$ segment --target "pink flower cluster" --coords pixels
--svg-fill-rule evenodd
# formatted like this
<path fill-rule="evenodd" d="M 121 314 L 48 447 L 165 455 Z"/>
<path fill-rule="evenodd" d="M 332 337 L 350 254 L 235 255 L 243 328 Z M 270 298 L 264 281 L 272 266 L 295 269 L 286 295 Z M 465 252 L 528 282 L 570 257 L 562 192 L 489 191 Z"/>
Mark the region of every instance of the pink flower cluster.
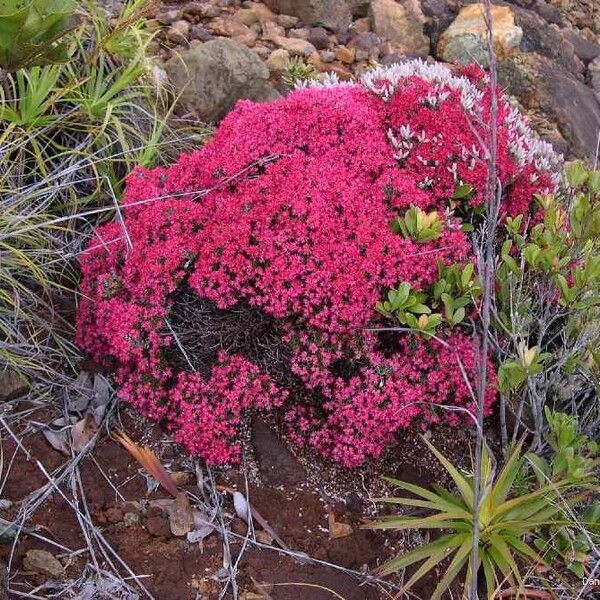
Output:
<path fill-rule="evenodd" d="M 445 344 L 404 334 L 383 339 L 380 333 L 365 330 L 384 324 L 373 308 L 385 290 L 405 280 L 417 289 L 429 286 L 437 277 L 437 261 L 463 264 L 473 259 L 471 244 L 448 207 L 456 186 L 469 183 L 475 193 L 458 208 L 464 212 L 482 201 L 486 178 L 485 151 L 481 148 L 489 102 L 486 78 L 474 70 L 457 76 L 440 67 L 414 62 L 375 71 L 358 83 L 300 89 L 271 104 L 238 103 L 207 145 L 168 168 L 136 169 L 128 179 L 121 222 L 101 226 L 81 259 L 81 299 L 77 319 L 77 343 L 97 361 L 114 368 L 122 397 L 144 415 L 165 421 L 178 442 L 213 465 L 237 461 L 240 450 L 235 437 L 246 410 L 282 410 L 292 439 L 350 468 L 380 454 L 401 429 L 414 422 L 459 422 L 461 413 L 444 410 L 441 405 L 472 409 L 472 400 L 457 361 L 458 357 L 471 377 L 478 359 L 472 339 L 456 330 L 445 333 Z M 180 366 L 186 354 L 173 335 L 168 318 L 178 291 L 186 288 L 224 312 L 243 302 L 277 320 L 282 342 L 289 351 L 289 371 L 306 388 L 306 394 L 290 393 L 272 373 L 262 371 L 246 357 L 217 354 L 209 377 Z M 529 210 L 532 194 L 553 187 L 552 153 L 535 140 L 504 99 L 499 97 L 499 176 L 505 189 L 504 208 L 510 214 Z M 412 205 L 442 213 L 444 226 L 439 239 L 421 245 L 392 232 L 389 223 Z M 488 410 L 495 395 L 490 387 L 487 402 Z"/>

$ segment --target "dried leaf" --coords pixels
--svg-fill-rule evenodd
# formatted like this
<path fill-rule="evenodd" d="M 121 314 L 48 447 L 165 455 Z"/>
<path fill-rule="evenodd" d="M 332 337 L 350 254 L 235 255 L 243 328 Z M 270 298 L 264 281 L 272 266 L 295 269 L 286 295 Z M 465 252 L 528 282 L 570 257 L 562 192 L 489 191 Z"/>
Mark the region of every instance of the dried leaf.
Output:
<path fill-rule="evenodd" d="M 194 543 L 203 541 L 207 537 L 214 531 L 214 527 L 209 524 L 204 524 L 199 527 L 194 529 L 188 533 L 186 538 L 189 543 Z"/>
<path fill-rule="evenodd" d="M 168 473 L 150 448 L 146 447 L 140 447 L 123 432 L 117 431 L 112 435 L 131 455 L 155 480 L 159 482 L 162 487 L 174 497 L 178 494 L 176 486 Z"/>
<path fill-rule="evenodd" d="M 86 416 L 73 426 L 71 430 L 72 446 L 75 452 L 78 453 L 82 452 L 97 432 L 98 430 L 98 426 L 95 421 L 92 414 L 88 413 Z"/>
<path fill-rule="evenodd" d="M 179 537 L 186 535 L 192 530 L 194 523 L 194 512 L 190 504 L 186 494 L 182 492 L 178 494 L 170 509 L 169 518 L 170 529 L 173 535 Z"/>
<path fill-rule="evenodd" d="M 65 398 L 67 407 L 70 412 L 76 412 L 80 413 L 85 411 L 89 406 L 92 396 L 93 386 L 90 374 L 85 371 L 81 371 L 74 383 L 65 389 Z"/>
<path fill-rule="evenodd" d="M 330 539 L 335 539 L 347 537 L 353 533 L 353 529 L 351 525 L 344 523 L 336 522 L 334 512 L 329 508 L 328 517 L 328 524 Z"/>
<path fill-rule="evenodd" d="M 70 452 L 68 443 L 66 433 L 65 431 L 55 431 L 46 427 L 42 432 L 44 436 L 50 445 L 56 450 L 60 452 L 66 456 L 70 456 Z"/>

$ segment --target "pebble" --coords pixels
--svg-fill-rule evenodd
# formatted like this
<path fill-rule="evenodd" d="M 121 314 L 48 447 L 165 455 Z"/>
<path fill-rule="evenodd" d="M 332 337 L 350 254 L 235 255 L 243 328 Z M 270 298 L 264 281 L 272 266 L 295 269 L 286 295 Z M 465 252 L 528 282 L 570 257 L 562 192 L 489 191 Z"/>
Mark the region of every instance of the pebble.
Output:
<path fill-rule="evenodd" d="M 288 51 L 280 48 L 273 51 L 269 56 L 266 62 L 270 72 L 273 73 L 279 73 L 285 70 L 288 64 L 290 59 L 290 55 Z"/>
<path fill-rule="evenodd" d="M 124 514 L 123 518 L 123 522 L 126 527 L 130 527 L 135 525 L 140 522 L 140 518 L 138 514 L 134 512 L 128 512 Z"/>
<path fill-rule="evenodd" d="M 109 523 L 114 524 L 120 522 L 123 518 L 123 512 L 120 508 L 116 507 L 111 507 L 106 510 L 105 513 L 106 518 Z"/>
<path fill-rule="evenodd" d="M 305 40 L 296 38 L 277 37 L 274 41 L 277 45 L 286 50 L 293 56 L 297 55 L 302 56 L 309 56 L 317 51 L 316 49 L 312 44 Z"/>
<path fill-rule="evenodd" d="M 335 54 L 333 51 L 327 50 L 322 50 L 319 54 L 320 59 L 325 63 L 330 63 L 334 61 L 335 59 Z"/>
<path fill-rule="evenodd" d="M 190 23 L 185 20 L 178 20 L 173 23 L 171 27 L 167 30 L 166 35 L 166 39 L 171 42 L 175 44 L 181 44 L 185 42 L 190 31 Z"/>
<path fill-rule="evenodd" d="M 352 64 L 355 59 L 355 50 L 344 46 L 342 46 L 335 51 L 335 55 L 336 59 L 345 64 Z"/>
<path fill-rule="evenodd" d="M 300 28 L 296 29 L 290 29 L 287 35 L 291 38 L 306 40 L 308 40 L 309 36 L 309 30 L 306 28 Z"/>
<path fill-rule="evenodd" d="M 277 16 L 277 23 L 286 29 L 289 29 L 295 27 L 299 20 L 297 17 L 289 15 L 281 14 Z"/>
<path fill-rule="evenodd" d="M 156 16 L 156 21 L 162 25 L 169 25 L 182 18 L 182 11 L 176 10 L 172 10 L 160 13 Z"/>
<path fill-rule="evenodd" d="M 64 575 L 64 567 L 53 554 L 45 550 L 33 549 L 27 551 L 23 559 L 23 568 L 27 571 L 32 571 L 52 577 L 59 578 Z"/>
<path fill-rule="evenodd" d="M 279 38 L 285 36 L 285 29 L 273 21 L 267 21 L 262 23 L 262 36 L 263 40 L 270 41 L 275 41 Z"/>

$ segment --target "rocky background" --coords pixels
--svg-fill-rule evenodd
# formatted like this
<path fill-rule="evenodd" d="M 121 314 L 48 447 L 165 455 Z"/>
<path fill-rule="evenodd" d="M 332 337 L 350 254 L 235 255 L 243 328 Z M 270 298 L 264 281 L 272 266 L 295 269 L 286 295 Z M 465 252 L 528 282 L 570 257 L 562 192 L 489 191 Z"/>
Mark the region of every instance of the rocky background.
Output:
<path fill-rule="evenodd" d="M 343 80 L 349 80 L 376 62 L 387 64 L 415 57 L 463 64 L 474 61 L 486 66 L 485 30 L 480 5 L 464 0 L 263 0 L 204 0 L 161 4 L 150 16 L 146 27 L 157 32 L 152 48 L 164 61 L 164 70 L 176 89 L 183 90 L 182 102 L 202 120 L 216 123 L 239 99 L 270 100 L 287 91 L 282 75 L 292 57 L 300 57 L 320 72 L 334 72 Z M 596 156 L 600 129 L 600 0 L 511 0 L 494 2 L 493 13 L 494 44 L 499 60 L 500 83 L 527 115 L 539 134 L 568 156 L 592 158 Z"/>

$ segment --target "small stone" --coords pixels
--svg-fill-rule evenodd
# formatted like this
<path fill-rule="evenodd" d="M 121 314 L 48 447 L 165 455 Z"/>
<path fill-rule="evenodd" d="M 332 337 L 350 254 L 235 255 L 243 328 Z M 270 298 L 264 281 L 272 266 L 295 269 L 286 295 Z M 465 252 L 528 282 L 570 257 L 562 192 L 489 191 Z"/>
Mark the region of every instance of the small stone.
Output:
<path fill-rule="evenodd" d="M 348 45 L 349 48 L 353 48 L 357 50 L 362 50 L 369 51 L 375 48 L 378 48 L 381 42 L 380 38 L 375 34 L 371 32 L 364 32 L 356 35 L 352 38 Z"/>
<path fill-rule="evenodd" d="M 266 62 L 268 68 L 271 73 L 278 73 L 282 72 L 286 69 L 290 59 L 290 55 L 288 51 L 284 49 L 280 48 L 273 51 L 269 56 Z"/>
<path fill-rule="evenodd" d="M 322 27 L 312 27 L 309 31 L 308 40 L 315 48 L 319 50 L 324 50 L 330 47 L 330 41 L 329 36 L 326 30 Z"/>
<path fill-rule="evenodd" d="M 261 59 L 266 60 L 272 52 L 271 49 L 265 46 L 259 45 L 254 45 L 253 50 Z"/>
<path fill-rule="evenodd" d="M 320 59 L 325 63 L 330 63 L 334 61 L 335 59 L 335 52 L 328 50 L 322 50 L 319 54 Z"/>
<path fill-rule="evenodd" d="M 236 41 L 247 46 L 252 46 L 255 42 L 257 38 L 257 34 L 252 29 L 230 17 L 224 18 L 220 17 L 213 20 L 210 24 L 211 29 L 216 35 L 230 37 Z"/>
<path fill-rule="evenodd" d="M 120 508 L 116 507 L 111 507 L 105 511 L 106 518 L 109 523 L 114 524 L 120 522 L 123 518 L 123 512 Z"/>
<path fill-rule="evenodd" d="M 179 20 L 174 22 L 172 26 L 167 30 L 166 35 L 167 40 L 175 44 L 181 44 L 185 42 L 190 31 L 190 25 L 188 21 L 184 20 Z"/>
<path fill-rule="evenodd" d="M 301 28 L 297 29 L 290 29 L 288 32 L 288 36 L 291 38 L 306 40 L 308 40 L 309 34 L 309 29 L 305 28 Z"/>
<path fill-rule="evenodd" d="M 352 64 L 355 59 L 355 53 L 353 49 L 343 46 L 335 50 L 335 55 L 336 59 L 345 64 Z"/>
<path fill-rule="evenodd" d="M 156 16 L 156 20 L 162 25 L 170 25 L 176 21 L 182 18 L 182 11 L 176 10 L 171 10 L 164 12 L 160 13 Z"/>
<path fill-rule="evenodd" d="M 23 568 L 27 571 L 32 571 L 52 577 L 59 578 L 64 575 L 64 567 L 53 554 L 45 550 L 32 549 L 27 551 L 23 559 Z"/>
<path fill-rule="evenodd" d="M 247 8 L 253 10 L 256 14 L 260 23 L 265 23 L 271 21 L 275 21 L 277 17 L 268 7 L 261 3 L 253 2 L 247 3 Z"/>
<path fill-rule="evenodd" d="M 148 19 L 144 22 L 144 26 L 147 31 L 152 32 L 159 31 L 157 30 L 161 29 L 162 25 L 157 19 Z"/>
<path fill-rule="evenodd" d="M 170 538 L 172 535 L 168 520 L 161 509 L 153 507 L 151 507 L 148 511 L 145 524 L 147 530 L 150 535 L 157 537 Z"/>
<path fill-rule="evenodd" d="M 178 537 L 184 536 L 194 527 L 194 514 L 186 494 L 184 492 L 180 492 L 175 499 L 169 513 L 169 523 L 172 534 Z"/>
<path fill-rule="evenodd" d="M 259 530 L 255 532 L 255 536 L 257 541 L 262 544 L 268 545 L 272 545 L 274 540 L 273 539 L 266 531 L 262 530 Z"/>
<path fill-rule="evenodd" d="M 249 9 L 240 9 L 233 14 L 232 18 L 237 21 L 246 26 L 250 26 L 259 21 L 258 15 L 255 10 Z"/>
<path fill-rule="evenodd" d="M 204 27 L 198 24 L 194 24 L 190 29 L 189 36 L 190 40 L 195 41 L 205 42 L 209 41 L 214 38 L 212 34 Z"/>
<path fill-rule="evenodd" d="M 281 14 L 277 16 L 277 23 L 286 29 L 294 28 L 299 21 L 297 17 L 289 15 Z"/>
<path fill-rule="evenodd" d="M 281 37 L 285 37 L 285 29 L 273 21 L 268 21 L 263 23 L 262 24 L 262 36 L 263 40 L 268 41 L 275 41 Z"/>
<path fill-rule="evenodd" d="M 123 522 L 126 527 L 130 527 L 135 525 L 139 523 L 140 519 L 139 515 L 137 513 L 133 512 L 126 512 L 123 517 Z"/>
<path fill-rule="evenodd" d="M 316 51 L 315 47 L 312 44 L 305 40 L 296 38 L 291 38 L 279 37 L 273 41 L 278 45 L 286 50 L 293 56 L 309 56 Z"/>

